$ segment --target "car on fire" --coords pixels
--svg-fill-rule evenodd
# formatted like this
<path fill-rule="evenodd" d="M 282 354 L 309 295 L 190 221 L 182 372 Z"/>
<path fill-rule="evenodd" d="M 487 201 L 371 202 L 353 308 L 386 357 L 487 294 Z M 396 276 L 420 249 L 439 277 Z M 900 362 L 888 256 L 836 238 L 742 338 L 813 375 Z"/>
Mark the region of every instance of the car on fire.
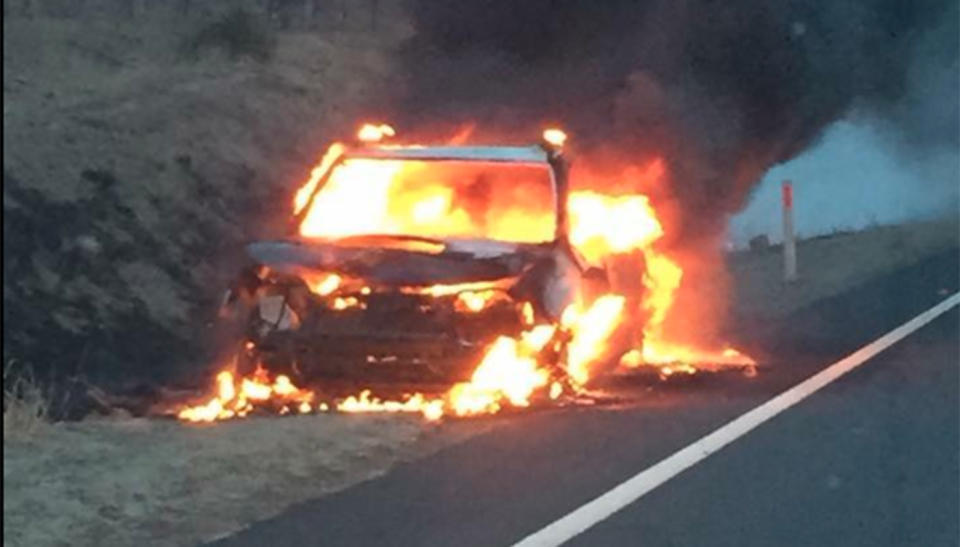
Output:
<path fill-rule="evenodd" d="M 226 294 L 223 313 L 239 319 L 242 335 L 237 357 L 238 372 L 246 374 L 260 364 L 272 371 L 284 371 L 298 378 L 429 383 L 467 379 L 485 348 L 500 335 L 516 336 L 536 323 L 558 323 L 569 304 L 594 298 L 607 289 L 607 272 L 587 264 L 570 243 L 566 204 L 569 188 L 569 172 L 562 132 L 546 131 L 542 142 L 526 146 L 405 145 L 389 142 L 390 127 L 383 126 L 356 143 L 333 145 L 298 196 L 288 235 L 281 238 L 252 242 L 245 249 L 250 262 Z"/>

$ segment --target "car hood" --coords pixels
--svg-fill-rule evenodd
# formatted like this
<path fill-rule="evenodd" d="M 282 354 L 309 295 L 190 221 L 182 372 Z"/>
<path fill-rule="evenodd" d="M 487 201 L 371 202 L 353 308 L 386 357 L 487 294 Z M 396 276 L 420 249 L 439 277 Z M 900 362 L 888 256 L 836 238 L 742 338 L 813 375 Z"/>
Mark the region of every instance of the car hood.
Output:
<path fill-rule="evenodd" d="M 335 240 L 317 240 L 291 239 L 253 242 L 247 246 L 247 254 L 256 262 L 282 272 L 295 273 L 304 269 L 334 272 L 343 275 L 362 278 L 378 285 L 395 286 L 421 286 L 498 280 L 519 276 L 539 260 L 551 253 L 551 244 L 525 244 L 477 239 L 420 240 L 411 238 L 417 245 L 395 245 L 384 239 L 379 245 L 369 241 L 345 243 Z"/>

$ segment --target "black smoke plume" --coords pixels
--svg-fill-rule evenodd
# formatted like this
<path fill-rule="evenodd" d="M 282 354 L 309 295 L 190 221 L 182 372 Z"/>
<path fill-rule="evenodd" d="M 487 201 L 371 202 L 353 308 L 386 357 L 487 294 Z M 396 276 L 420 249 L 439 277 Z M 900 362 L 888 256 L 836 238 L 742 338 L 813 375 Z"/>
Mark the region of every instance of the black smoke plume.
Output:
<path fill-rule="evenodd" d="M 787 0 L 735 2 L 698 0 L 523 0 L 461 0 L 454 2 L 415 0 L 411 5 L 416 33 L 401 51 L 405 88 L 394 118 L 410 128 L 476 121 L 480 133 L 534 135 L 541 125 L 558 121 L 573 134 L 582 151 L 614 168 L 661 155 L 668 165 L 670 192 L 682 213 L 673 235 L 689 240 L 723 231 L 725 218 L 743 206 L 751 188 L 767 169 L 796 155 L 815 142 L 825 126 L 858 108 L 889 119 L 908 142 L 957 143 L 957 3 L 943 0 Z M 938 69 L 942 101 L 948 109 L 936 128 L 918 119 L 910 105 L 918 87 L 911 82 L 931 72 L 928 65 Z"/>

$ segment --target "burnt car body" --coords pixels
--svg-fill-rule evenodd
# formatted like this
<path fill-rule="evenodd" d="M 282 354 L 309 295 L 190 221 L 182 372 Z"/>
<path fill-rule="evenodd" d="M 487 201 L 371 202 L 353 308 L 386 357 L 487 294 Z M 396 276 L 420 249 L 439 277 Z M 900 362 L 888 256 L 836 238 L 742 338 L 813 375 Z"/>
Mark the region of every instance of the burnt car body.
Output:
<path fill-rule="evenodd" d="M 545 144 L 529 146 L 405 146 L 366 144 L 343 148 L 318 177 L 303 206 L 292 218 L 288 237 L 251 243 L 246 248 L 251 263 L 226 295 L 224 311 L 241 321 L 243 332 L 237 363 L 242 374 L 259 364 L 307 379 L 348 379 L 411 382 L 446 382 L 467 379 L 486 348 L 499 335 L 516 335 L 534 323 L 556 322 L 569 304 L 591 298 L 605 289 L 605 273 L 587 265 L 569 242 L 566 210 L 568 167 L 561 148 Z M 372 183 L 343 173 L 381 168 L 406 170 L 410 183 L 397 190 L 411 196 L 422 191 L 425 180 L 450 199 L 474 204 L 466 213 L 459 209 L 457 229 L 444 228 L 445 217 L 421 227 L 394 226 L 379 218 L 365 224 L 363 214 L 382 205 L 376 192 L 353 208 L 342 207 L 337 190 Z M 515 219 L 519 227 L 492 226 L 487 211 L 497 209 L 493 225 Z M 335 228 L 324 227 L 324 216 L 346 215 Z M 538 224 L 523 225 L 531 210 L 540 214 Z M 417 216 L 405 203 L 398 214 Z M 526 189 L 520 180 L 533 181 Z"/>

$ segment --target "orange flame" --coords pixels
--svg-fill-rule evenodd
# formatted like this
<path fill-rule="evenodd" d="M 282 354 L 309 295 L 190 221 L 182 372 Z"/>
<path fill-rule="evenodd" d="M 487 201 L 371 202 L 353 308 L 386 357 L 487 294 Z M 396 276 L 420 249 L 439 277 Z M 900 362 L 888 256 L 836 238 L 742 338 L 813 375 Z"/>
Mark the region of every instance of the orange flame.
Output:
<path fill-rule="evenodd" d="M 343 281 L 342 277 L 336 274 L 315 274 L 312 272 L 304 272 L 301 276 L 307 284 L 312 292 L 321 296 L 327 296 L 331 294 L 339 288 Z"/>
<path fill-rule="evenodd" d="M 556 128 L 549 128 L 543 131 L 543 139 L 548 143 L 556 147 L 562 147 L 567 139 L 567 136 L 565 132 Z"/>
<path fill-rule="evenodd" d="M 496 413 L 505 402 L 517 407 L 528 406 L 531 395 L 538 389 L 546 385 L 548 381 L 548 372 L 540 366 L 536 359 L 536 354 L 546 343 L 553 332 L 553 326 L 541 326 L 533 330 L 526 336 L 519 340 L 504 336 L 499 337 L 490 348 L 473 374 L 470 382 L 456 384 L 448 395 L 449 404 L 456 415 L 463 416 L 485 413 Z"/>
<path fill-rule="evenodd" d="M 490 346 L 469 381 L 455 384 L 443 398 L 430 399 L 418 393 L 403 401 L 384 401 L 370 397 L 369 391 L 342 402 L 337 409 L 346 412 L 421 412 L 429 419 L 437 419 L 448 413 L 457 416 L 497 413 L 506 406 L 521 407 L 529 406 L 534 395 L 546 388 L 551 399 L 556 399 L 563 391 L 563 384 L 550 381 L 550 370 L 538 360 L 538 355 L 554 337 L 558 327 L 554 325 L 538 325 L 522 333 L 519 338 L 500 336 Z M 588 379 L 590 368 L 603 353 L 606 339 L 615 327 L 624 302 L 624 298 L 614 295 L 607 295 L 600 298 L 589 308 L 581 313 L 572 304 L 564 314 L 563 328 L 571 332 L 573 337 L 568 352 L 567 370 L 575 385 L 582 385 Z"/>
<path fill-rule="evenodd" d="M 568 204 L 571 241 L 587 260 L 595 264 L 602 263 L 606 257 L 637 251 L 641 252 L 645 262 L 641 279 L 636 280 L 646 288 L 641 307 L 648 313 L 643 328 L 643 349 L 620 361 L 624 366 L 659 365 L 671 363 L 702 363 L 735 365 L 754 364 L 751 359 L 731 348 L 714 350 L 692 347 L 665 339 L 663 326 L 673 305 L 683 277 L 683 270 L 678 263 L 656 248 L 655 244 L 665 233 L 655 211 L 646 196 L 635 194 L 620 196 L 610 196 L 591 191 L 579 191 L 571 194 Z M 658 176 L 662 167 L 657 160 L 644 174 Z M 584 376 L 577 372 L 575 378 Z"/>
<path fill-rule="evenodd" d="M 568 203 L 568 209 L 570 217 L 570 240 L 589 262 L 600 263 L 605 256 L 637 249 L 645 249 L 662 236 L 664 232 L 646 196 L 638 195 L 630 195 L 617 197 L 600 194 L 592 191 L 571 192 Z"/>
<path fill-rule="evenodd" d="M 474 372 L 470 381 L 456 384 L 443 397 L 431 399 L 418 392 L 402 401 L 381 400 L 372 396 L 368 389 L 356 396 L 352 396 L 338 404 L 337 409 L 344 412 L 420 412 L 427 420 L 437 420 L 447 413 L 463 416 L 497 412 L 505 405 L 520 407 L 528 406 L 533 393 L 547 384 L 549 372 L 540 366 L 536 359 L 536 354 L 551 338 L 555 330 L 554 326 L 542 325 L 526 332 L 518 339 L 502 336 L 493 343 Z"/>
<path fill-rule="evenodd" d="M 374 124 L 366 123 L 358 130 L 357 137 L 359 141 L 372 143 L 381 141 L 386 137 L 391 137 L 395 136 L 395 131 L 391 126 L 384 124 Z"/>
<path fill-rule="evenodd" d="M 225 370 L 216 376 L 217 394 L 205 404 L 186 407 L 177 414 L 179 419 L 190 422 L 210 422 L 245 416 L 254 409 L 256 404 L 276 399 L 282 412 L 290 412 L 290 406 L 296 406 L 300 413 L 310 412 L 314 393 L 308 390 L 302 390 L 296 387 L 286 375 L 278 375 L 271 384 L 265 370 L 259 369 L 252 377 L 240 379 L 239 385 L 233 373 Z"/>
<path fill-rule="evenodd" d="M 329 173 L 312 176 L 298 193 L 298 203 L 306 203 L 323 176 L 328 176 L 325 185 L 316 195 L 300 226 L 300 234 L 305 237 L 339 237 L 372 234 L 414 234 L 427 237 L 491 238 L 506 241 L 537 243 L 549 241 L 555 233 L 554 200 L 548 167 L 540 164 L 501 164 L 494 168 L 482 162 L 441 162 L 382 160 L 351 158 L 333 167 Z"/>
<path fill-rule="evenodd" d="M 455 308 L 457 311 L 474 312 L 479 312 L 483 310 L 494 301 L 498 293 L 492 290 L 486 290 L 484 291 L 466 291 L 458 294 Z"/>
<path fill-rule="evenodd" d="M 338 404 L 337 409 L 344 412 L 362 413 L 367 412 L 403 412 L 422 413 L 425 419 L 432 421 L 437 420 L 443 416 L 443 401 L 438 399 L 431 400 L 419 393 L 415 394 L 404 401 L 384 401 L 372 396 L 370 390 L 364 390 L 357 396 L 351 396 Z"/>
<path fill-rule="evenodd" d="M 309 178 L 305 184 L 299 188 L 295 196 L 294 203 L 294 214 L 299 214 L 309 201 L 310 197 L 316 189 L 319 182 L 344 152 L 346 147 L 339 143 L 334 143 L 328 149 L 317 166 L 312 170 Z"/>
<path fill-rule="evenodd" d="M 461 125 L 457 132 L 447 142 L 448 145 L 460 145 L 466 143 L 476 129 L 476 124 L 472 122 Z"/>
<path fill-rule="evenodd" d="M 589 366 L 606 350 L 606 342 L 619 323 L 625 300 L 621 295 L 606 295 L 601 297 L 585 312 L 581 314 L 572 306 L 565 311 L 562 322 L 573 334 L 568 350 L 567 372 L 576 384 L 583 386 L 591 377 Z"/>

